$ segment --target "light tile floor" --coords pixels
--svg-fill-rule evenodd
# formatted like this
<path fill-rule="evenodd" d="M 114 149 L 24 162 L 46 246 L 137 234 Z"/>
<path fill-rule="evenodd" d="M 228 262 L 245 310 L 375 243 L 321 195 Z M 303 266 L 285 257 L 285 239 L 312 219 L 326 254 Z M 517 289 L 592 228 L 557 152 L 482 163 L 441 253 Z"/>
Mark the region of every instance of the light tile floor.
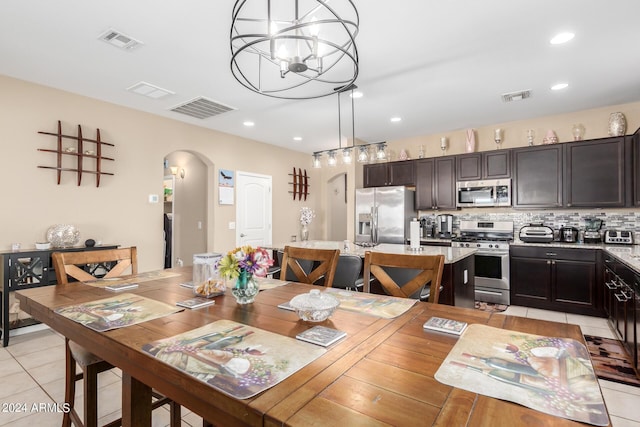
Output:
<path fill-rule="evenodd" d="M 58 334 L 48 329 L 39 331 L 11 338 L 10 345 L 5 348 L 0 348 L 0 376 L 1 380 L 0 395 L 0 426 L 40 426 L 44 427 L 61 425 L 62 413 L 56 411 L 56 404 L 63 403 L 64 387 L 64 340 Z M 600 380 L 603 395 L 609 411 L 613 427 L 640 427 L 640 388 L 608 381 Z M 615 338 L 605 319 L 515 306 L 510 306 L 504 314 L 576 324 L 580 326 L 584 334 Z M 120 403 L 121 393 L 120 374 L 118 370 L 101 373 L 99 380 L 100 403 L 99 407 L 100 425 L 120 417 Z M 169 422 L 169 409 L 161 408 L 153 412 L 153 427 L 166 427 Z M 182 407 L 182 426 L 202 426 L 202 418 Z M 78 384 L 76 401 L 77 407 L 82 407 L 82 386 Z"/>
<path fill-rule="evenodd" d="M 640 427 L 640 388 L 599 379 L 600 384 L 613 427 Z M 518 306 L 510 306 L 503 314 L 546 320 L 579 325 L 583 334 L 612 338 L 616 338 L 608 324 L 606 319 L 602 318 L 536 309 Z"/>
<path fill-rule="evenodd" d="M 8 347 L 0 349 L 0 426 L 22 427 L 51 426 L 60 427 L 62 419 L 62 413 L 59 407 L 64 401 L 64 338 L 49 329 L 45 329 L 23 335 L 12 337 Z M 116 369 L 99 374 L 99 426 L 121 417 L 121 373 Z M 167 406 L 153 411 L 152 427 L 163 427 L 169 425 L 169 411 Z M 182 407 L 182 426 L 202 426 L 202 418 Z M 77 383 L 76 408 L 83 408 L 82 383 Z"/>

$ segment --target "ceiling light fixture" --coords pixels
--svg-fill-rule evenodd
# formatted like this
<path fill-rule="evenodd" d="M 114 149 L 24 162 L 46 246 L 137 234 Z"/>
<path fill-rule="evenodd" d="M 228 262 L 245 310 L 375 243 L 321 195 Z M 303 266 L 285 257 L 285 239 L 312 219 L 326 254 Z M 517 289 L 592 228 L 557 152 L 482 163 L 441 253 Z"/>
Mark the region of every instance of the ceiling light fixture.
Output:
<path fill-rule="evenodd" d="M 250 121 L 244 121 L 243 124 L 244 126 L 248 127 L 252 127 L 256 124 L 254 122 Z"/>
<path fill-rule="evenodd" d="M 399 117 L 395 116 L 397 117 L 393 117 L 389 120 L 392 122 L 397 123 L 395 122 L 399 122 L 403 119 L 400 117 Z"/>
<path fill-rule="evenodd" d="M 553 85 L 550 89 L 555 91 L 564 89 L 568 87 L 568 83 L 560 83 Z"/>
<path fill-rule="evenodd" d="M 347 87 L 354 83 L 359 72 L 358 55 L 355 40 L 359 30 L 359 14 L 352 0 L 335 0 L 330 2 L 326 0 L 238 0 L 234 3 L 230 36 L 231 58 L 230 63 L 232 74 L 240 84 L 257 93 L 268 96 L 287 99 L 311 99 L 333 94 L 336 86 Z"/>
<path fill-rule="evenodd" d="M 302 141 L 303 138 L 298 136 L 292 138 L 294 139 L 292 140 L 297 141 Z"/>
<path fill-rule="evenodd" d="M 352 95 L 357 86 L 351 85 L 347 88 L 334 88 L 338 95 L 338 133 L 339 147 L 321 151 L 314 152 L 313 157 L 312 164 L 314 168 L 320 168 L 323 154 L 327 153 L 327 164 L 330 166 L 337 166 L 337 159 L 336 155 L 338 151 L 342 151 L 342 164 L 351 164 L 353 160 L 352 150 L 356 148 L 355 141 L 355 127 L 354 100 L 355 96 L 350 96 L 351 100 L 351 115 L 352 145 L 348 146 L 342 147 L 342 131 L 341 108 L 340 93 L 350 91 Z M 377 148 L 371 161 L 386 159 L 386 142 L 373 143 L 358 145 L 358 156 L 357 161 L 360 163 L 369 163 L 369 146 L 376 146 Z"/>
<path fill-rule="evenodd" d="M 571 32 L 563 32 L 554 36 L 550 41 L 550 43 L 556 45 L 565 43 L 571 40 L 575 37 L 575 34 Z"/>

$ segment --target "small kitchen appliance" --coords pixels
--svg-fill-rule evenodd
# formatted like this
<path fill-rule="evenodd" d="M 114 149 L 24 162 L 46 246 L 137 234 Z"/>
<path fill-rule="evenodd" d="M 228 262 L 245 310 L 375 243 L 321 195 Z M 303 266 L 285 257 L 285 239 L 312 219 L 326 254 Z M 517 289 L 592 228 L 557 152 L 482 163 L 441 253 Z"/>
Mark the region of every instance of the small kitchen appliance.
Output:
<path fill-rule="evenodd" d="M 519 238 L 522 242 L 529 243 L 548 243 L 554 241 L 554 233 L 552 227 L 545 226 L 541 223 L 531 223 L 521 228 L 519 234 Z"/>
<path fill-rule="evenodd" d="M 437 216 L 437 220 L 438 238 L 451 238 L 453 230 L 453 215 L 449 214 L 442 214 Z"/>
<path fill-rule="evenodd" d="M 452 248 L 473 248 L 477 250 L 474 255 L 475 267 L 474 281 L 475 291 L 475 300 L 510 305 L 510 275 L 509 246 L 514 236 L 513 221 L 471 221 L 461 220 L 460 225 L 460 235 L 452 239 Z"/>
<path fill-rule="evenodd" d="M 585 222 L 584 243 L 602 243 L 602 237 L 600 231 L 603 222 L 599 219 L 587 218 Z"/>
<path fill-rule="evenodd" d="M 630 231 L 606 230 L 604 239 L 605 243 L 610 244 L 622 244 L 633 245 L 633 233 Z"/>
<path fill-rule="evenodd" d="M 426 218 L 427 217 L 421 217 L 420 219 L 421 235 L 422 238 L 431 238 L 435 237 L 435 227 L 431 220 Z"/>
<path fill-rule="evenodd" d="M 560 231 L 560 238 L 562 242 L 570 243 L 574 243 L 577 242 L 578 238 L 578 229 L 574 227 L 562 227 Z"/>

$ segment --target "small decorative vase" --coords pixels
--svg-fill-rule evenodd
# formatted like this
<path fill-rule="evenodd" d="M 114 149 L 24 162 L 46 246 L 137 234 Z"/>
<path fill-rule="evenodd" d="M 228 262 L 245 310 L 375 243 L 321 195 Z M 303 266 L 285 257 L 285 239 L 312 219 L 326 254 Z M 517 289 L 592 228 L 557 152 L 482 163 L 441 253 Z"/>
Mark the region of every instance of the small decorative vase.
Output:
<path fill-rule="evenodd" d="M 259 285 L 252 274 L 247 273 L 246 270 L 241 270 L 239 276 L 236 280 L 234 285 L 231 291 L 235 298 L 238 304 L 246 304 L 253 303 L 255 298 L 259 291 Z"/>
<path fill-rule="evenodd" d="M 307 241 L 309 238 L 309 230 L 308 225 L 302 224 L 301 226 L 300 235 L 301 241 Z"/>
<path fill-rule="evenodd" d="M 545 137 L 543 139 L 543 144 L 545 145 L 558 143 L 558 138 L 554 130 L 548 130 Z"/>
<path fill-rule="evenodd" d="M 466 152 L 469 153 L 475 152 L 476 141 L 475 134 L 475 129 L 467 129 L 466 134 Z"/>
<path fill-rule="evenodd" d="M 619 112 L 615 112 L 610 114 L 609 121 L 609 136 L 624 136 L 626 132 L 626 119 L 623 113 Z"/>

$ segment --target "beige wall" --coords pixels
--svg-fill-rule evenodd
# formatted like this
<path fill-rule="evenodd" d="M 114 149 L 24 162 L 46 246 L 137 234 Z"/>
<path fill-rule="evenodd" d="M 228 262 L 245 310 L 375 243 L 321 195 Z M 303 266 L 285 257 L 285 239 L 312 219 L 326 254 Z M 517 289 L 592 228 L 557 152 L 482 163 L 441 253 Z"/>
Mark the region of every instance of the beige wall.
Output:
<path fill-rule="evenodd" d="M 311 176 L 311 182 L 319 182 L 319 175 L 311 166 L 311 156 L 164 118 L 88 98 L 6 77 L 0 75 L 0 148 L 0 178 L 4 185 L 4 196 L 0 213 L 0 250 L 10 250 L 12 242 L 20 242 L 23 248 L 33 248 L 36 241 L 42 241 L 49 226 L 58 223 L 74 223 L 81 231 L 81 241 L 90 238 L 124 246 L 135 245 L 139 247 L 139 266 L 142 271 L 163 268 L 163 203 L 148 204 L 148 194 L 163 195 L 163 157 L 177 150 L 184 150 L 199 154 L 214 166 L 207 174 L 212 189 L 209 193 L 207 250 L 225 253 L 235 246 L 235 230 L 228 230 L 228 223 L 235 220 L 235 206 L 220 206 L 217 202 L 217 168 L 248 171 L 273 176 L 273 242 L 284 242 L 299 231 L 299 208 L 304 205 L 320 211 L 317 194 L 312 190 L 306 202 L 292 201 L 288 173 L 294 167 L 306 168 Z M 95 137 L 95 129 L 100 127 L 102 140 L 116 144 L 111 150 L 116 162 L 105 162 L 104 169 L 116 175 L 103 177 L 97 189 L 92 175 L 84 176 L 82 185 L 77 187 L 74 173 L 63 172 L 61 184 L 56 186 L 54 170 L 38 169 L 38 165 L 55 165 L 55 154 L 36 151 L 40 148 L 55 148 L 56 137 L 41 135 L 38 131 L 55 132 L 58 119 L 62 121 L 64 133 L 76 134 L 78 124 L 82 125 L 83 134 L 90 138 Z M 320 236 L 312 229 L 312 238 Z"/>
<path fill-rule="evenodd" d="M 607 137 L 609 116 L 613 112 L 621 112 L 625 115 L 627 123 L 627 134 L 633 134 L 640 126 L 640 102 L 599 108 L 566 114 L 502 123 L 476 128 L 476 151 L 487 151 L 497 149 L 494 140 L 494 129 L 499 128 L 503 129 L 503 141 L 501 148 L 510 148 L 527 146 L 527 130 L 532 128 L 535 132 L 535 145 L 540 145 L 548 129 L 555 130 L 560 143 L 573 140 L 572 131 L 573 124 L 581 123 L 585 128 L 584 139 L 591 139 Z M 399 160 L 399 154 L 402 149 L 407 149 L 411 158 L 417 158 L 420 145 L 424 145 L 425 157 L 432 157 L 441 156 L 440 141 L 441 137 L 447 137 L 449 141 L 449 147 L 446 152 L 447 156 L 465 153 L 466 129 L 462 129 L 445 133 L 408 138 L 388 142 L 392 162 Z"/>

